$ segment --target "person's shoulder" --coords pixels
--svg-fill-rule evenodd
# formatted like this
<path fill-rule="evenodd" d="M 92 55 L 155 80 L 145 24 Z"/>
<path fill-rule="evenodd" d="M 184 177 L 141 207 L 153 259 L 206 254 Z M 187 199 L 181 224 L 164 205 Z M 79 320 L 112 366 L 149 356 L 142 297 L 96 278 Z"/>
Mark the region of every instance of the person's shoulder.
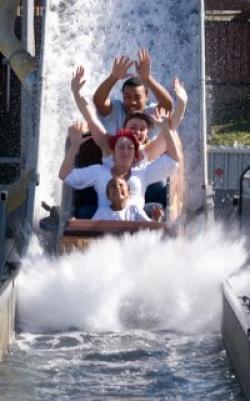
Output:
<path fill-rule="evenodd" d="M 112 108 L 112 112 L 110 112 L 116 114 L 118 113 L 125 112 L 123 101 L 117 98 L 113 98 L 115 99 L 111 99 Z"/>
<path fill-rule="evenodd" d="M 116 99 L 111 99 L 111 110 L 109 114 L 104 117 L 102 116 L 98 113 L 98 116 L 101 121 L 110 135 L 114 135 L 118 129 L 122 127 L 125 117 L 125 111 L 123 103 L 121 100 L 114 98 Z"/>
<path fill-rule="evenodd" d="M 103 220 L 107 219 L 107 215 L 109 207 L 107 206 L 99 206 L 96 212 L 92 218 L 92 220 Z"/>
<path fill-rule="evenodd" d="M 100 166 L 100 170 L 104 172 L 110 172 L 110 171 L 113 166 L 112 166 L 107 163 L 108 164 L 102 164 L 98 166 Z"/>
<path fill-rule="evenodd" d="M 111 169 L 109 168 L 111 167 L 106 166 L 102 164 L 91 164 L 93 165 L 89 165 L 89 166 L 77 169 L 73 169 L 77 172 L 75 173 L 80 176 L 80 175 L 85 174 L 85 172 L 86 170 L 86 173 L 93 174 L 93 176 L 97 176 L 102 174 Z"/>
<path fill-rule="evenodd" d="M 99 163 L 97 164 L 93 164 L 88 166 L 87 168 L 93 169 L 94 170 L 98 170 L 96 171 L 101 170 L 105 167 L 103 164 L 99 164 Z M 84 166 L 83 169 L 85 168 Z"/>
<path fill-rule="evenodd" d="M 123 106 L 123 104 L 122 100 L 119 99 L 115 97 L 110 99 L 112 100 L 111 101 L 112 105 L 119 106 L 117 107 L 122 106 Z"/>

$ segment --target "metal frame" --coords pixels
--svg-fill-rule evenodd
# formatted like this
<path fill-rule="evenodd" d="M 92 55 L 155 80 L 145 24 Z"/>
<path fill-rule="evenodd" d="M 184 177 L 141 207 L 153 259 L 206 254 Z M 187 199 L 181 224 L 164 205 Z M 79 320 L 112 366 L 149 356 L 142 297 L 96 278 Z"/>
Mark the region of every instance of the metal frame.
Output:
<path fill-rule="evenodd" d="M 239 214 L 240 224 L 240 228 L 242 228 L 242 223 L 241 219 L 242 215 L 242 204 L 243 188 L 243 180 L 245 175 L 249 170 L 250 172 L 250 165 L 245 168 L 240 176 L 240 183 L 239 200 Z"/>
<path fill-rule="evenodd" d="M 6 191 L 1 191 L 0 196 L 0 246 L 0 280 L 4 273 L 5 255 L 5 250 L 6 230 L 6 202 L 8 195 Z"/>
<path fill-rule="evenodd" d="M 249 312 L 244 305 L 241 305 L 239 298 L 233 291 L 233 289 L 230 284 L 229 280 L 226 280 L 223 285 L 223 316 L 222 331 L 224 343 L 230 359 L 233 365 L 237 377 L 239 381 L 245 397 L 247 401 L 250 401 L 250 317 Z"/>

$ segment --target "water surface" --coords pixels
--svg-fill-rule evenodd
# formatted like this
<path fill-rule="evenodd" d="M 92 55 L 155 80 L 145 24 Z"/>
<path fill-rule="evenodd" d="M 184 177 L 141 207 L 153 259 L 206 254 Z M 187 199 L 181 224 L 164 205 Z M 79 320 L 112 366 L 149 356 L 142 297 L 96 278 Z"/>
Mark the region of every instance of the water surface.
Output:
<path fill-rule="evenodd" d="M 138 330 L 122 333 L 93 333 L 71 332 L 43 335 L 20 334 L 11 352 L 4 364 L 0 366 L 1 378 L 0 401 L 26 401 L 99 400 L 119 401 L 142 400 L 180 401 L 185 400 L 199 401 L 203 400 L 224 401 L 228 400 L 243 401 L 240 390 L 224 350 L 221 337 L 218 333 L 188 336 L 166 331 L 149 331 Z"/>

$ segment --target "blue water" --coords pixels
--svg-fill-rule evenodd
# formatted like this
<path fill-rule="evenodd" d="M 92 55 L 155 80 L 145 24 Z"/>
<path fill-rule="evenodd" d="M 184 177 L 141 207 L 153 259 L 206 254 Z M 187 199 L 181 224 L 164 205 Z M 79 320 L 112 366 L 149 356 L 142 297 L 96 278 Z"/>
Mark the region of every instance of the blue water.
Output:
<path fill-rule="evenodd" d="M 112 401 L 145 400 L 178 401 L 187 400 L 198 401 L 202 400 L 225 401 L 229 400 L 243 401 L 239 387 L 224 349 L 220 333 L 188 336 L 164 331 L 129 331 L 121 333 L 94 333 L 70 332 L 44 335 L 19 334 L 8 358 L 0 368 L 1 401 L 49 401 L 108 400 Z"/>

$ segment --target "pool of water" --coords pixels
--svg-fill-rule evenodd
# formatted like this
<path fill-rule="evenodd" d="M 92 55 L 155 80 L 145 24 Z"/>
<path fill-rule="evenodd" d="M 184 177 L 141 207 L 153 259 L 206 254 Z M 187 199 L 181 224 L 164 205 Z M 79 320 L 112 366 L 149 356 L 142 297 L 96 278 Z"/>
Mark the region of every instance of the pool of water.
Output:
<path fill-rule="evenodd" d="M 228 400 L 237 401 L 243 401 L 239 386 L 233 372 L 222 343 L 222 339 L 220 333 L 193 335 L 187 335 L 164 331 L 154 331 L 137 330 L 118 333 L 86 333 L 76 331 L 43 335 L 37 335 L 25 333 L 19 334 L 9 356 L 0 367 L 0 401 L 30 401 L 96 400 L 125 401 L 138 400 L 198 401 L 203 400 L 224 401 Z"/>

